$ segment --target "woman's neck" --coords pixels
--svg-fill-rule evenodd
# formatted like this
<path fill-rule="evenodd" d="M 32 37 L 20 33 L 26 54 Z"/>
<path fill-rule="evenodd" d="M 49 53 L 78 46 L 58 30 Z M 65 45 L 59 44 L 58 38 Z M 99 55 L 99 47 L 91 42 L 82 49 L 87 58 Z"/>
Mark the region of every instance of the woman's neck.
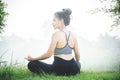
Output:
<path fill-rule="evenodd" d="M 60 27 L 60 31 L 65 31 L 66 30 L 65 26 L 61 26 L 63 27 Z"/>

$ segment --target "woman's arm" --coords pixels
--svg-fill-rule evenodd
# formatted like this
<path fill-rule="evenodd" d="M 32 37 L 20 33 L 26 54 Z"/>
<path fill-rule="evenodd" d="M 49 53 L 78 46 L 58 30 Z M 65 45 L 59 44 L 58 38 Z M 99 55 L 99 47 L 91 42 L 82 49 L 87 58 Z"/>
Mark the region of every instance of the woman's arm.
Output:
<path fill-rule="evenodd" d="M 76 61 L 79 61 L 80 59 L 80 51 L 79 53 L 78 43 L 76 39 L 75 38 L 74 50 Z"/>
<path fill-rule="evenodd" d="M 39 57 L 33 58 L 30 56 L 29 55 L 26 59 L 29 61 L 34 60 L 43 60 L 48 58 L 52 56 L 56 47 L 57 41 L 57 37 L 55 33 L 54 33 L 52 37 L 51 43 L 48 50 L 47 51 L 47 52 L 40 56 Z"/>

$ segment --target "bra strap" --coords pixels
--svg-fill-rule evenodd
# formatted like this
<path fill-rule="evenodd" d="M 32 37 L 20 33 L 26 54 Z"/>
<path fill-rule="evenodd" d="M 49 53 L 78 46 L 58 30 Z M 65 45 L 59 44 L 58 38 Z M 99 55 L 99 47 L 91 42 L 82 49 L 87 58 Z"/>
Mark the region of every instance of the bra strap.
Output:
<path fill-rule="evenodd" d="M 70 30 L 69 32 L 69 36 L 68 34 L 67 42 L 68 42 L 70 35 Z"/>
<path fill-rule="evenodd" d="M 69 33 L 68 38 L 65 32 L 63 31 L 65 34 L 66 40 L 68 45 L 68 41 L 70 36 L 70 30 Z"/>

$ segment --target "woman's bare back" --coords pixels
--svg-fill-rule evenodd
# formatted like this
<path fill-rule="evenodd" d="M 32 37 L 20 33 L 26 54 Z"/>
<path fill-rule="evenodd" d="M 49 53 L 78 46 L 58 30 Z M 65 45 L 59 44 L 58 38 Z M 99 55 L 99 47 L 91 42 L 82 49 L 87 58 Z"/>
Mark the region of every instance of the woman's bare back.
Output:
<path fill-rule="evenodd" d="M 75 37 L 74 36 L 71 32 L 66 30 L 67 31 L 62 32 L 64 31 L 59 31 L 55 34 L 59 35 L 56 37 L 58 40 L 56 47 L 57 48 L 61 48 L 66 47 L 64 46 L 68 43 L 67 42 L 65 34 L 67 35 L 67 40 L 68 38 L 69 32 L 70 34 L 68 42 L 69 47 L 74 48 L 75 41 Z M 74 57 L 73 56 L 72 54 L 61 54 L 57 55 L 54 56 L 56 56 L 66 60 L 70 60 Z"/>

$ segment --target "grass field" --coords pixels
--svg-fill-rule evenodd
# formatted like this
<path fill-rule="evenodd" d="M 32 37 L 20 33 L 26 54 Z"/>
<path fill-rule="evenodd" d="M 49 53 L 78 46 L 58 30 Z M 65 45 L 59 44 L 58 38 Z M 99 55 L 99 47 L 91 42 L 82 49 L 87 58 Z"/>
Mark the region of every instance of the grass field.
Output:
<path fill-rule="evenodd" d="M 22 68 L 23 67 L 18 68 L 13 66 L 7 67 L 9 66 L 3 66 L 5 67 L 0 67 L 0 80 L 120 80 L 120 72 L 116 72 L 112 71 L 114 72 L 104 71 L 84 71 L 86 70 L 82 71 L 81 72 L 81 73 L 74 76 L 56 76 L 52 74 L 50 75 L 46 74 L 40 75 L 34 74 L 30 72 L 24 67 Z"/>

